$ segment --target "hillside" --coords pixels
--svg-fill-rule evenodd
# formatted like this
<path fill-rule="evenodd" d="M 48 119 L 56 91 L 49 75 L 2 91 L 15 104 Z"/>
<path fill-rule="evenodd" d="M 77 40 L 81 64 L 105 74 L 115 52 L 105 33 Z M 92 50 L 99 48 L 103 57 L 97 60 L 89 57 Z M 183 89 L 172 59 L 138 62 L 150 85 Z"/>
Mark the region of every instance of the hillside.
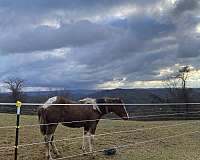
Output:
<path fill-rule="evenodd" d="M 152 93 L 147 90 L 143 89 L 116 89 L 112 90 L 104 90 L 98 91 L 92 94 L 88 95 L 88 97 L 98 98 L 103 97 L 118 97 L 123 99 L 125 103 L 160 103 L 164 101 L 162 98 L 157 95 Z"/>

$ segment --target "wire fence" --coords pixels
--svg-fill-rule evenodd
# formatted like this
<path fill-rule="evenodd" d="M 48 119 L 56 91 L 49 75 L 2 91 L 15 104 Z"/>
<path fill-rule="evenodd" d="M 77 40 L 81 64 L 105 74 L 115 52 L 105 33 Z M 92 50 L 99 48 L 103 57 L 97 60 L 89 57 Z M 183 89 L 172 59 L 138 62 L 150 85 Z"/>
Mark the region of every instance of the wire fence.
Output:
<path fill-rule="evenodd" d="M 72 105 L 76 106 L 78 105 L 82 106 L 87 105 L 85 106 L 98 105 L 121 105 L 123 104 L 121 103 L 103 103 L 87 104 L 76 103 L 66 104 L 60 104 L 52 103 L 54 104 L 50 103 L 24 103 L 21 105 L 26 106 L 34 106 L 32 105 L 39 106 L 45 105 L 58 106 L 74 106 Z M 174 105 L 172 106 L 188 105 L 200 105 L 200 103 L 192 102 L 190 103 L 125 103 L 122 105 L 128 106 L 156 106 L 154 105 L 161 106 L 167 106 Z M 0 103 L 0 105 L 9 105 L 13 106 L 14 105 L 15 107 L 16 103 Z"/>
<path fill-rule="evenodd" d="M 126 117 L 123 117 L 119 118 L 110 118 L 90 119 L 84 120 L 68 121 L 58 122 L 52 123 L 38 124 L 34 124 L 20 125 L 21 129 L 23 127 L 30 127 L 47 126 L 51 125 L 66 124 L 74 123 L 89 122 L 98 121 L 102 120 L 100 121 L 111 120 L 122 120 L 124 118 L 128 118 Z M 192 112 L 185 112 L 177 113 L 161 114 L 156 114 L 141 116 L 133 116 L 129 117 L 129 120 L 133 120 L 139 118 L 157 117 L 168 116 L 184 115 L 191 114 L 196 114 L 200 113 L 200 111 L 196 111 Z M 0 130 L 1 129 L 16 128 L 16 126 L 0 126 Z"/>
<path fill-rule="evenodd" d="M 123 130 L 115 132 L 107 132 L 100 134 L 95 135 L 95 137 L 105 136 L 109 135 L 125 133 L 132 133 L 134 132 L 147 130 L 158 129 L 164 128 L 173 127 L 190 124 L 195 124 L 200 122 L 200 121 L 197 121 L 193 122 L 179 123 L 171 125 L 159 126 L 147 128 L 142 128 L 130 130 Z M 111 120 L 121 120 L 121 118 L 104 118 L 105 119 L 91 119 L 75 121 L 61 122 L 56 123 L 40 124 L 30 124 L 20 125 L 20 127 L 35 127 L 47 125 L 56 125 L 60 123 L 63 124 L 72 123 L 76 123 L 93 121 L 97 121 L 102 120 L 100 121 Z M 200 131 L 192 131 L 194 132 L 189 132 L 172 136 L 158 138 L 132 144 L 121 145 L 112 147 L 116 149 L 125 148 L 141 144 L 154 142 L 155 141 L 167 139 L 175 137 L 187 135 L 197 133 L 199 133 Z M 165 114 L 154 114 L 142 116 L 134 116 L 128 117 L 131 119 L 143 118 L 152 117 L 173 116 L 179 115 L 194 114 L 199 114 L 200 112 L 200 111 L 196 111 L 192 112 L 171 113 Z M 153 104 L 123 104 L 126 106 L 170 106 L 174 105 L 178 106 L 189 105 L 200 105 L 200 103 L 155 103 Z M 24 147 L 38 145 L 44 144 L 49 142 L 33 142 L 35 143 L 31 143 L 21 144 L 17 146 L 18 147 Z M 58 140 L 54 140 L 53 142 L 58 142 L 75 140 L 84 138 L 81 135 L 80 137 L 66 138 Z M 91 152 L 86 152 L 88 153 L 74 155 L 55 159 L 56 160 L 66 159 L 73 158 L 84 155 L 91 154 Z M 60 106 L 73 105 L 97 105 L 95 104 L 49 104 L 50 105 Z M 40 106 L 44 105 L 44 104 L 36 103 L 23 103 L 23 105 L 31 106 L 35 105 Z M 6 146 L 4 147 L 0 147 L 0 150 L 14 149 L 16 146 Z M 0 129 L 5 129 L 16 128 L 16 126 L 0 126 Z M 0 103 L 0 105 L 17 105 L 14 103 Z M 92 153 L 95 153 L 102 152 L 106 149 L 100 149 L 102 150 L 97 150 Z M 121 104 L 97 104 L 99 105 L 123 105 Z M 127 117 L 122 117 L 122 118 L 126 118 Z M 45 105 L 49 105 L 47 104 L 45 104 Z"/>
<path fill-rule="evenodd" d="M 94 135 L 96 137 L 111 135 L 125 133 L 131 133 L 139 131 L 151 130 L 156 129 L 161 129 L 165 128 L 181 126 L 183 125 L 196 124 L 200 122 L 200 121 L 196 121 L 194 122 L 176 123 L 177 124 L 168 125 L 164 125 L 152 127 L 146 128 L 142 128 L 131 130 L 122 131 L 114 132 L 108 132 L 100 134 Z M 152 142 L 160 140 L 172 138 L 181 136 L 188 135 L 196 133 L 199 133 L 200 131 L 192 131 L 194 132 L 189 132 L 175 135 L 171 136 L 164 137 L 148 140 L 140 142 L 134 143 L 130 143 L 125 145 L 113 146 L 112 148 L 118 149 L 125 148 L 138 145 L 140 144 L 149 143 L 147 142 Z M 60 142 L 73 140 L 82 139 L 83 137 L 81 136 L 79 137 L 70 138 L 57 140 L 46 142 L 39 142 L 27 144 L 23 144 L 17 146 L 19 147 L 24 147 L 36 145 L 39 145 L 51 142 Z M 92 152 L 88 152 L 83 154 L 78 154 L 71 156 L 54 159 L 57 160 L 73 158 L 84 155 L 91 154 L 91 153 Z M 5 149 L 13 149 L 16 147 L 14 146 L 10 146 L 8 147 L 0 147 L 0 150 Z M 105 151 L 105 149 L 100 149 L 102 150 L 97 150 L 93 152 L 92 153 L 96 153 Z M 68 143 L 69 145 L 72 144 L 77 143 L 75 142 L 71 142 L 73 143 Z"/>
<path fill-rule="evenodd" d="M 178 123 L 177 124 L 169 125 L 165 125 L 159 126 L 148 128 L 142 128 L 131 130 L 126 130 L 114 132 L 108 132 L 100 134 L 94 135 L 94 137 L 97 137 L 111 135 L 116 134 L 127 133 L 131 133 L 139 131 L 149 130 L 156 129 L 164 128 L 173 127 L 184 125 L 193 124 L 199 123 L 200 121 L 196 121 L 194 122 Z M 67 139 L 55 140 L 52 142 L 58 142 L 67 141 L 80 139 L 84 138 L 81 136 L 80 137 L 68 138 Z M 38 143 L 24 144 L 18 146 L 20 147 L 24 147 L 34 145 L 38 145 L 47 143 L 49 142 L 36 142 Z"/>
<path fill-rule="evenodd" d="M 152 104 L 153 103 L 149 104 L 124 104 L 123 105 L 127 106 L 166 106 L 183 105 L 200 105 L 200 103 L 156 103 Z M 158 116 L 165 116 L 176 115 L 189 114 L 200 113 L 200 111 L 195 111 L 193 112 L 188 112 L 176 113 L 158 114 L 152 115 L 138 116 L 134 116 L 128 117 L 131 119 L 138 118 L 142 118 Z M 98 105 L 96 104 L 56 104 L 32 103 L 23 103 L 23 105 L 36 105 L 40 106 L 45 105 L 59 106 L 78 105 L 86 105 L 84 106 Z M 104 119 L 100 118 L 102 119 L 91 119 L 76 121 L 62 122 L 58 122 L 63 124 L 68 123 L 74 123 L 90 121 L 105 120 L 121 120 L 121 118 L 108 118 Z M 19 127 L 30 127 L 37 126 L 48 125 L 59 124 L 57 123 L 48 123 L 46 124 L 40 124 L 22 125 Z M 14 128 L 17 126 L 0 126 L 0 129 L 7 128 Z M 15 103 L 0 103 L 0 105 L 15 105 Z M 110 103 L 108 104 L 97 104 L 99 105 L 122 105 L 123 104 L 111 104 Z M 175 109 L 184 109 L 186 108 L 182 108 L 178 107 L 180 108 L 172 108 Z M 154 110 L 152 109 L 143 109 L 146 110 Z M 161 110 L 164 108 L 160 108 Z M 126 117 L 121 117 L 124 118 Z"/>
<path fill-rule="evenodd" d="M 171 136 L 164 137 L 152 139 L 140 142 L 135 143 L 131 143 L 124 145 L 114 146 L 111 148 L 118 149 L 119 149 L 131 147 L 141 145 L 141 144 L 152 143 L 156 141 L 165 140 L 178 137 L 183 136 L 189 135 L 197 133 L 200 133 L 200 131 L 191 131 L 193 132 L 188 132 L 180 134 L 178 134 Z M 60 160 L 74 158 L 79 157 L 85 155 L 87 155 L 95 153 L 103 152 L 107 149 L 105 148 L 103 149 L 97 150 L 92 152 L 88 152 L 80 154 L 77 154 L 70 156 L 60 158 L 52 159 L 55 160 Z"/>

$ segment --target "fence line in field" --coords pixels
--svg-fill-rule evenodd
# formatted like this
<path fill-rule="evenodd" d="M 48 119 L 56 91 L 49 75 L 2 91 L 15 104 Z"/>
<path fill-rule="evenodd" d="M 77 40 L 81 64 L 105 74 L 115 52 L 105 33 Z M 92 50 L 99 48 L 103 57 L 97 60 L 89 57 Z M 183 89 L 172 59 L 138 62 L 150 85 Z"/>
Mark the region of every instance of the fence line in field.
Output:
<path fill-rule="evenodd" d="M 122 120 L 122 118 L 126 118 L 128 117 L 124 117 L 120 118 L 110 118 L 90 119 L 86 120 L 74 121 L 67 121 L 63 122 L 53 123 L 40 124 L 20 125 L 21 129 L 23 127 L 29 127 L 44 126 L 52 125 L 63 124 L 78 123 L 85 122 L 89 122 L 103 120 L 103 121 L 108 120 Z M 200 113 L 200 111 L 196 111 L 192 112 L 184 112 L 176 113 L 162 114 L 158 114 L 139 116 L 132 116 L 128 118 L 131 120 L 133 120 L 139 118 L 145 118 L 156 117 L 169 116 L 184 115 L 191 114 Z M 16 126 L 0 126 L 0 129 L 3 129 L 16 128 Z"/>
<path fill-rule="evenodd" d="M 128 117 L 124 117 L 120 118 L 110 118 L 96 119 L 88 120 L 90 119 L 86 120 L 74 121 L 70 121 L 55 123 L 39 124 L 27 125 L 23 125 L 20 127 L 27 127 L 42 126 L 55 125 L 60 123 L 63 124 L 77 123 L 84 122 L 89 122 L 101 120 L 105 121 L 106 120 L 122 120 L 122 118 L 126 118 Z M 156 117 L 166 116 L 181 115 L 191 114 L 200 113 L 200 111 L 194 111 L 196 112 L 191 112 L 185 113 L 187 112 L 178 113 L 162 114 L 153 115 L 137 116 L 133 116 L 129 117 L 130 121 L 132 119 L 141 118 Z"/>
<path fill-rule="evenodd" d="M 148 140 L 140 142 L 127 144 L 125 145 L 113 146 L 114 149 L 118 149 L 131 147 L 136 146 L 143 144 L 155 142 L 156 141 L 165 140 L 177 137 L 189 135 L 197 133 L 200 133 L 200 131 L 194 131 L 192 132 L 188 132 L 180 134 L 178 134 L 171 136 L 164 137 L 153 139 Z M 107 149 L 100 149 L 102 150 L 97 150 L 92 152 L 88 152 L 79 154 L 77 154 L 70 156 L 60 158 L 54 159 L 52 160 L 61 160 L 66 159 L 79 157 L 84 155 L 88 155 L 94 153 L 104 152 Z"/>
<path fill-rule="evenodd" d="M 196 113 L 200 113 L 200 111 L 192 112 L 182 112 L 184 113 L 179 112 L 177 113 L 163 114 L 149 115 L 141 116 L 123 117 L 119 118 L 99 119 L 80 120 L 78 121 L 64 122 L 54 123 L 42 124 L 22 125 L 20 126 L 19 121 L 20 123 L 20 114 L 22 103 L 19 101 L 15 102 L 17 103 L 0 103 L 0 105 L 8 105 L 6 106 L 16 105 L 17 109 L 16 116 L 16 126 L 1 126 L 0 129 L 16 128 L 15 146 L 1 147 L 0 146 L 0 150 L 3 149 L 7 149 L 14 148 L 15 150 L 15 160 L 17 160 L 18 156 L 18 147 L 32 146 L 33 145 L 39 144 L 43 144 L 46 142 L 41 142 L 29 144 L 25 144 L 19 145 L 19 128 L 22 127 L 29 127 L 40 126 L 57 124 L 62 123 L 62 124 L 67 123 L 78 123 L 91 121 L 106 120 L 121 120 L 121 118 L 126 118 L 135 119 L 139 118 L 156 117 L 166 116 L 181 115 L 187 115 Z M 141 104 L 126 104 L 122 103 L 118 104 L 108 104 L 104 103 L 90 104 L 76 104 L 78 103 L 70 104 L 63 104 L 35 103 L 23 103 L 24 106 L 43 105 L 62 106 L 69 106 L 67 105 L 73 106 L 82 105 L 80 106 L 86 105 L 93 106 L 91 105 L 96 105 L 109 106 L 113 105 L 135 106 L 169 106 L 174 105 L 178 106 L 187 105 L 200 105 L 200 103 L 161 103 Z M 141 143 L 130 144 L 114 147 L 115 148 L 122 148 L 127 147 L 138 144 L 146 142 L 154 141 L 152 140 L 147 140 L 149 141 L 139 142 Z M 128 131 L 118 131 L 120 132 L 111 133 L 107 133 L 96 135 L 99 136 L 100 136 L 112 134 L 118 134 L 127 132 L 128 134 Z M 62 159 L 76 157 L 76 155 L 74 155 L 70 157 L 64 157 L 60 159 Z M 177 135 L 173 136 L 163 137 L 165 138 L 172 137 L 176 137 Z M 72 138 L 75 139 L 80 139 L 80 137 L 75 137 L 77 138 Z M 78 156 L 82 155 L 86 154 L 85 153 L 83 154 L 79 154 Z M 59 141 L 63 141 L 64 139 L 60 140 L 56 140 Z M 184 135 L 185 134 L 181 134 L 177 136 Z M 65 140 L 70 140 L 69 138 Z M 93 151 L 96 152 L 100 152 L 98 151 Z M 200 131 L 196 131 L 194 132 L 198 132 Z M 129 133 L 131 131 L 130 129 Z M 136 131 L 135 129 L 134 132 Z M 188 132 L 191 133 L 193 132 Z"/>
<path fill-rule="evenodd" d="M 144 128 L 135 129 L 131 130 L 124 131 L 110 132 L 106 132 L 101 134 L 93 135 L 96 137 L 104 136 L 109 135 L 124 133 L 131 133 L 139 131 L 150 130 L 162 128 L 172 127 L 184 125 L 188 124 L 192 124 L 199 123 L 200 121 L 196 121 L 194 122 L 178 123 L 177 124 L 169 125 L 162 125 L 154 127 Z M 70 141 L 71 140 L 82 139 L 83 137 L 84 136 L 79 136 L 81 137 L 67 138 L 68 139 L 55 140 L 52 142 Z M 23 144 L 18 146 L 20 147 L 24 147 L 33 145 L 44 144 L 49 142 L 37 142 L 39 143 Z"/>
<path fill-rule="evenodd" d="M 101 134 L 93 135 L 96 137 L 111 135 L 115 134 L 126 133 L 131 133 L 139 131 L 150 130 L 163 128 L 174 127 L 184 125 L 191 124 L 195 124 L 200 122 L 200 121 L 196 121 L 194 122 L 178 123 L 170 125 L 162 125 L 153 127 L 145 128 L 141 128 L 130 130 L 124 131 L 110 132 L 106 132 Z M 78 137 L 70 138 L 66 138 L 58 140 L 54 140 L 53 142 L 58 142 L 67 141 L 81 139 L 84 137 L 82 136 Z M 44 144 L 49 142 L 35 142 L 36 143 L 22 144 L 17 146 L 20 147 L 25 147 L 30 146 Z M 2 149 L 6 149 L 15 148 L 15 146 L 9 146 L 7 147 L 0 147 L 0 151 Z M 50 142 L 52 141 L 48 141 Z"/>
<path fill-rule="evenodd" d="M 39 106 L 45 105 L 60 106 L 66 106 L 70 105 L 71 106 L 75 105 L 75 106 L 79 105 L 83 106 L 84 105 L 109 105 L 107 106 L 112 105 L 119 105 L 134 106 L 153 106 L 157 105 L 162 106 L 166 106 L 175 105 L 173 106 L 179 105 L 177 106 L 182 105 L 200 105 L 200 103 L 192 102 L 190 103 L 143 103 L 145 104 L 139 103 L 103 103 L 87 104 L 76 103 L 68 104 L 59 104 L 43 103 L 22 103 L 22 105 L 27 106 L 34 106 L 32 105 Z M 12 106 L 17 104 L 15 103 L 0 103 L 0 105 L 5 105 Z"/>

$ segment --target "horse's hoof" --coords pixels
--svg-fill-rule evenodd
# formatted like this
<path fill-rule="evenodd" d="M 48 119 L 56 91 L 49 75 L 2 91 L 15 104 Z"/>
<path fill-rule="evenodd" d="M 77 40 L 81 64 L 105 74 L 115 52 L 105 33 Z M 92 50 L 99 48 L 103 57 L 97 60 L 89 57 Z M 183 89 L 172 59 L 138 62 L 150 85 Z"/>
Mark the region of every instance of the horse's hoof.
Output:
<path fill-rule="evenodd" d="M 93 153 L 91 155 L 92 159 L 95 159 L 96 155 L 97 154 Z"/>
<path fill-rule="evenodd" d="M 81 148 L 82 151 L 85 156 L 86 150 L 85 149 Z"/>
<path fill-rule="evenodd" d="M 50 156 L 47 156 L 47 160 L 52 160 L 54 159 Z"/>
<path fill-rule="evenodd" d="M 86 151 L 85 147 L 80 147 L 80 148 L 83 152 Z"/>
<path fill-rule="evenodd" d="M 62 153 L 59 151 L 55 151 L 57 152 L 53 152 L 54 154 L 57 158 L 61 158 L 62 157 Z"/>
<path fill-rule="evenodd" d="M 62 158 L 63 157 L 62 154 L 56 154 L 56 158 Z"/>

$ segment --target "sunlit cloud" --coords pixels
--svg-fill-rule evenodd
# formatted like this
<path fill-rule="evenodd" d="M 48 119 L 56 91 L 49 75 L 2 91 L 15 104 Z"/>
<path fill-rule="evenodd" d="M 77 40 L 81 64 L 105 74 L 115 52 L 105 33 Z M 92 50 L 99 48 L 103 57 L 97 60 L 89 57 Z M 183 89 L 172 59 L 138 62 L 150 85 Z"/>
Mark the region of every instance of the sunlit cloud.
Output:
<path fill-rule="evenodd" d="M 57 29 L 61 27 L 61 26 L 59 21 L 55 19 L 52 20 L 50 19 L 51 20 L 47 19 L 40 23 L 41 26 L 46 26 L 51 27 Z"/>
<path fill-rule="evenodd" d="M 111 89 L 125 87 L 126 81 L 125 83 L 126 79 L 125 77 L 123 78 L 115 78 L 111 81 L 109 81 L 99 84 L 97 84 L 97 88 L 100 89 Z"/>
<path fill-rule="evenodd" d="M 114 9 L 113 12 L 112 16 L 115 18 L 119 18 L 123 19 L 127 17 L 128 16 L 133 15 L 140 11 L 140 8 L 133 5 L 126 5 L 128 6 L 124 6 Z"/>
<path fill-rule="evenodd" d="M 199 23 L 196 27 L 196 32 L 200 33 L 200 25 Z"/>
<path fill-rule="evenodd" d="M 146 80 L 148 81 L 136 81 L 132 82 L 129 84 L 128 85 L 129 87 L 134 88 L 164 88 L 165 87 L 164 82 L 159 80 L 154 80 L 150 81 Z"/>

